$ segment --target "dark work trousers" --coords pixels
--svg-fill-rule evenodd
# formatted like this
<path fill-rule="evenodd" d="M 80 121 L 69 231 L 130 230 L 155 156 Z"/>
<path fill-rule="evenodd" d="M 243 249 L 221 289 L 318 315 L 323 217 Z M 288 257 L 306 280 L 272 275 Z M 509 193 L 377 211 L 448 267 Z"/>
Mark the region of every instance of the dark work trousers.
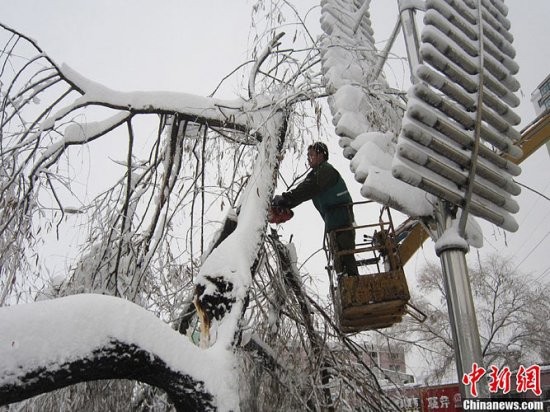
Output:
<path fill-rule="evenodd" d="M 354 276 L 358 275 L 358 270 L 356 261 L 353 253 L 341 255 L 336 259 L 336 252 L 347 251 L 353 251 L 355 248 L 355 232 L 354 228 L 349 230 L 335 231 L 331 232 L 329 237 L 334 257 L 335 255 L 334 264 L 336 273 L 342 273 L 350 276 Z"/>

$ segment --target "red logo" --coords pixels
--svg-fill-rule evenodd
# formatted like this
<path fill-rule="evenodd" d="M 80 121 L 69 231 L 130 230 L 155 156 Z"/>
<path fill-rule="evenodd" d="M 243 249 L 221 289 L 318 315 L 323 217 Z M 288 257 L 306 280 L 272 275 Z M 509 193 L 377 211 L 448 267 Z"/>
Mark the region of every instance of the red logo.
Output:
<path fill-rule="evenodd" d="M 462 379 L 463 385 L 471 385 L 470 389 L 472 396 L 477 397 L 477 388 L 476 384 L 484 375 L 487 371 L 482 367 L 478 367 L 477 363 L 473 363 L 472 370 L 469 374 L 464 374 Z"/>
<path fill-rule="evenodd" d="M 536 395 L 540 396 L 542 392 L 541 390 L 540 377 L 540 366 L 536 365 L 526 368 L 522 364 L 518 370 L 516 378 L 517 388 L 517 392 L 526 392 L 530 390 Z"/>
<path fill-rule="evenodd" d="M 539 365 L 534 365 L 527 368 L 521 365 L 516 374 L 516 392 L 521 393 L 531 391 L 537 396 L 540 396 L 542 392 L 541 388 L 540 377 L 541 369 Z M 491 370 L 488 375 L 489 379 L 489 392 L 494 393 L 501 391 L 505 394 L 509 393 L 511 389 L 511 379 L 512 373 L 508 367 L 504 367 L 500 369 L 495 366 L 490 366 Z M 462 383 L 470 387 L 470 392 L 473 397 L 477 397 L 478 393 L 476 383 L 488 372 L 483 368 L 474 363 L 472 366 L 472 372 L 463 374 Z"/>
<path fill-rule="evenodd" d="M 497 367 L 491 365 L 491 372 L 489 373 L 489 377 L 491 380 L 489 384 L 489 390 L 491 393 L 495 393 L 500 389 L 505 395 L 510 391 L 511 373 L 510 368 L 506 367 L 499 371 Z"/>

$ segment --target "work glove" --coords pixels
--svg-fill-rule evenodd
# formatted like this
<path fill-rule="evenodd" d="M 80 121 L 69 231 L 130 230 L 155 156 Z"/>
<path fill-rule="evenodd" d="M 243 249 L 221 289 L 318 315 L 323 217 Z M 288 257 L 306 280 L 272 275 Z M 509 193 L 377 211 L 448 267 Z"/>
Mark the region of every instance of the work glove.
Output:
<path fill-rule="evenodd" d="M 289 207 L 288 202 L 288 200 L 283 197 L 285 196 L 279 195 L 274 196 L 274 197 L 272 201 L 272 206 L 277 207 L 283 208 L 287 208 Z"/>

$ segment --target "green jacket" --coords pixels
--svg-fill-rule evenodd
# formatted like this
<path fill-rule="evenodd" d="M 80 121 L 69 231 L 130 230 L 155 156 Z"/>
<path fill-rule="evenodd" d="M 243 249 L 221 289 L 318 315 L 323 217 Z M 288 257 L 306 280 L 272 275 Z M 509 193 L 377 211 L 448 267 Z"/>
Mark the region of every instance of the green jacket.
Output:
<path fill-rule="evenodd" d="M 331 165 L 325 161 L 315 168 L 307 175 L 305 180 L 294 189 L 282 194 L 289 207 L 292 208 L 306 201 L 311 199 L 325 222 L 325 231 L 329 232 L 335 229 L 345 227 L 351 226 L 354 220 L 353 213 L 351 207 L 343 207 L 343 205 L 351 205 L 352 200 L 345 183 L 338 171 Z"/>

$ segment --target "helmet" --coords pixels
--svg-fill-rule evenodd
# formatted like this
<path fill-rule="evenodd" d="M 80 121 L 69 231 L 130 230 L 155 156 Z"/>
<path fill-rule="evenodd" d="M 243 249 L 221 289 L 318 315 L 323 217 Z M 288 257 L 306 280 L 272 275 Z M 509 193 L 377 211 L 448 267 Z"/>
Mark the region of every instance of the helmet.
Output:
<path fill-rule="evenodd" d="M 308 147 L 308 150 L 313 150 L 318 153 L 322 153 L 324 156 L 327 161 L 329 157 L 329 155 L 327 145 L 321 142 L 316 142 Z"/>

